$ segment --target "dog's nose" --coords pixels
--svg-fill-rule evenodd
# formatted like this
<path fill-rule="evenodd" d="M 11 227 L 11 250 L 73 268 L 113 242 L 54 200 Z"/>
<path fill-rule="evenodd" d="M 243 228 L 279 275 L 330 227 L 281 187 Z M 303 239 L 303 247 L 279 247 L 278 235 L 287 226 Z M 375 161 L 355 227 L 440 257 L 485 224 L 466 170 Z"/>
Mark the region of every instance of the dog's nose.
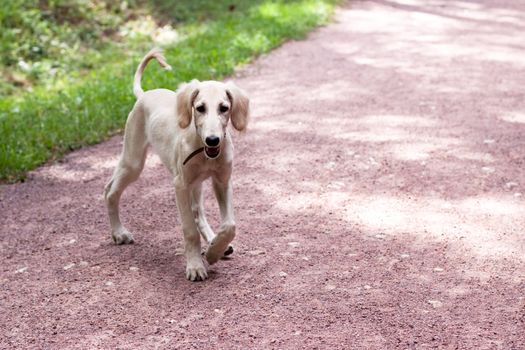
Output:
<path fill-rule="evenodd" d="M 206 137 L 205 142 L 208 147 L 214 147 L 219 145 L 220 139 L 220 138 L 214 135 Z"/>

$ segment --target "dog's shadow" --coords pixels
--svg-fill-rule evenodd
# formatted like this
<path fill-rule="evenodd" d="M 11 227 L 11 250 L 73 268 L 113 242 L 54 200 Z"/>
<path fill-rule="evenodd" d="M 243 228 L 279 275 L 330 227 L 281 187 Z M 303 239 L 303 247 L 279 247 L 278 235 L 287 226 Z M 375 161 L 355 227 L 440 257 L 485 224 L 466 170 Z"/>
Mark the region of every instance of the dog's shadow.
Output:
<path fill-rule="evenodd" d="M 165 285 L 166 289 L 173 290 L 174 287 L 191 285 L 196 283 L 187 280 L 185 275 L 186 261 L 184 254 L 183 243 L 177 240 L 171 239 L 150 238 L 138 237 L 133 244 L 121 245 L 117 245 L 112 242 L 107 243 L 108 250 L 114 251 L 115 261 L 121 270 L 121 273 L 133 273 L 130 269 L 132 266 L 137 268 L 141 278 L 151 279 L 151 282 L 159 286 Z M 217 264 L 209 265 L 205 262 L 208 273 L 208 278 L 203 282 L 211 283 L 224 277 L 225 274 L 220 272 L 217 268 Z M 235 259 L 233 251 L 233 254 L 223 257 L 218 263 L 222 262 L 227 263 Z M 203 255 L 206 248 L 203 244 Z M 204 255 L 202 260 L 206 261 Z"/>

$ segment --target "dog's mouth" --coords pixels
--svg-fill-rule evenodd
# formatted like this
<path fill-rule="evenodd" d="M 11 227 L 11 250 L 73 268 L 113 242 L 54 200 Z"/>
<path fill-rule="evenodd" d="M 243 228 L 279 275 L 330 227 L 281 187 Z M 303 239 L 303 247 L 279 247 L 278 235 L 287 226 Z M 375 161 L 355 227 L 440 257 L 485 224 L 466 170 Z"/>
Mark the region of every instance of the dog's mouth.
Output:
<path fill-rule="evenodd" d="M 220 154 L 220 146 L 212 147 L 205 146 L 205 153 L 208 158 L 212 159 L 217 158 Z"/>

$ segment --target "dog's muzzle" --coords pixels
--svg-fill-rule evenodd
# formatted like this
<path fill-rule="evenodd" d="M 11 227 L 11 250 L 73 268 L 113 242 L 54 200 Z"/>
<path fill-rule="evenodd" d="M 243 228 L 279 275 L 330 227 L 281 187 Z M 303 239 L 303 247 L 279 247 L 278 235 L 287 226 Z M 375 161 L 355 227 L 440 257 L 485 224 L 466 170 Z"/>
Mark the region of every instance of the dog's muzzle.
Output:
<path fill-rule="evenodd" d="M 205 154 L 207 158 L 213 159 L 217 158 L 220 154 L 221 151 L 220 146 L 212 147 L 205 146 Z"/>

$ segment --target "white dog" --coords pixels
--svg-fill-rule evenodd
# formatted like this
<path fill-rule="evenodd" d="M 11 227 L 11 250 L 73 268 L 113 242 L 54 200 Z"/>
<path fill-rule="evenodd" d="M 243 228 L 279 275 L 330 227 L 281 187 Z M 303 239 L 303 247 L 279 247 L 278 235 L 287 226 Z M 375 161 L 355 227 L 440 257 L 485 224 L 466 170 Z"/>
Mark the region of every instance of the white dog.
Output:
<path fill-rule="evenodd" d="M 233 248 L 229 245 L 235 235 L 235 224 L 232 197 L 233 192 L 231 178 L 233 158 L 233 144 L 227 125 L 230 120 L 236 130 L 243 131 L 247 127 L 249 108 L 249 100 L 245 93 L 234 84 L 211 81 L 200 82 L 196 80 L 181 85 L 176 92 L 165 89 L 157 89 L 144 92 L 141 87 L 141 76 L 148 62 L 154 57 L 165 69 L 171 69 L 158 49 L 153 49 L 142 59 L 135 74 L 133 90 L 137 100 L 127 119 L 122 154 L 111 178 L 105 188 L 105 198 L 107 205 L 113 240 L 118 244 L 133 243 L 133 236 L 122 224 L 119 217 L 119 201 L 125 188 L 139 177 L 144 165 L 148 147 L 150 144 L 173 176 L 178 209 L 180 214 L 185 243 L 186 269 L 186 277 L 191 281 L 207 279 L 207 272 L 201 256 L 200 234 L 204 237 L 209 245 L 205 255 L 209 265 L 217 262 L 222 256 L 232 254 Z M 208 223 L 205 216 L 201 191 L 203 181 L 211 176 L 214 191 L 220 208 L 221 225 L 216 236 Z"/>

